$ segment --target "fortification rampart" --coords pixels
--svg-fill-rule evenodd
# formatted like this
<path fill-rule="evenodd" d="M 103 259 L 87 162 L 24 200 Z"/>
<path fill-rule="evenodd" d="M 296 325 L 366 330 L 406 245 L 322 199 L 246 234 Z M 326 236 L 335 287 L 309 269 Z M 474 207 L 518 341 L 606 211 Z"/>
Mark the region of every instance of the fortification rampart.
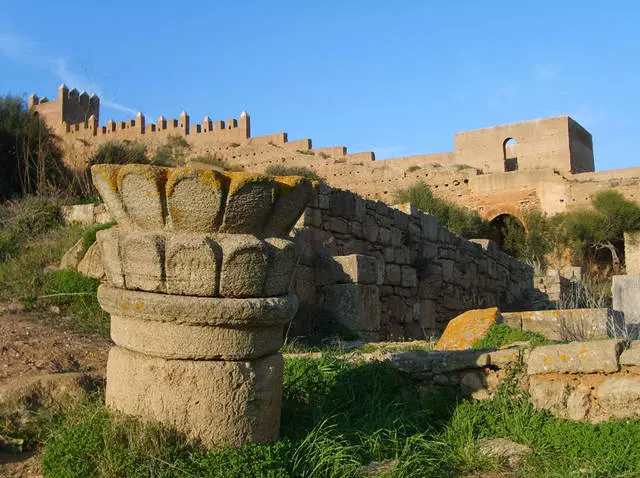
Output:
<path fill-rule="evenodd" d="M 63 84 L 58 91 L 58 99 L 51 101 L 31 95 L 28 105 L 38 114 L 62 137 L 67 164 L 83 167 L 90 156 L 101 143 L 114 140 L 135 141 L 146 145 L 150 155 L 171 136 L 182 136 L 190 145 L 188 159 L 209 155 L 249 170 L 261 172 L 271 165 L 300 166 L 311 168 L 331 186 L 351 190 L 366 198 L 393 203 L 395 191 L 423 181 L 440 197 L 474 209 L 489 220 L 503 214 L 511 214 L 521 218 L 527 208 L 535 207 L 552 214 L 590 206 L 591 195 L 603 189 L 614 188 L 627 198 L 636 201 L 640 200 L 640 168 L 594 173 L 592 136 L 569 116 L 563 116 L 527 121 L 454 134 L 454 151 L 410 156 L 376 161 L 373 152 L 349 153 L 345 146 L 316 147 L 309 138 L 290 141 L 285 131 L 252 138 L 249 114 L 226 120 L 211 120 L 207 115 L 201 123 L 193 123 L 185 111 L 176 119 L 166 119 L 163 115 L 154 123 L 147 122 L 143 114 L 123 122 L 108 121 L 102 127 L 99 123 L 99 98 L 67 89 Z"/>

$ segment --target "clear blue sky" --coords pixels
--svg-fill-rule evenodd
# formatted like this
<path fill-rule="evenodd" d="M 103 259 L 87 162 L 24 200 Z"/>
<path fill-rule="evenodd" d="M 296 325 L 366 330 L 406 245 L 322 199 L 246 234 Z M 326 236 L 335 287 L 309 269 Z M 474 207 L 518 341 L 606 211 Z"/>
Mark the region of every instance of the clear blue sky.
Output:
<path fill-rule="evenodd" d="M 51 99 L 60 83 L 99 94 L 102 98 L 101 121 L 126 119 L 141 110 L 153 122 L 159 114 L 175 118 L 184 108 L 196 123 L 207 113 L 215 120 L 237 116 L 245 108 L 252 116 L 253 135 L 287 130 L 290 139 L 311 137 L 316 147 L 345 144 L 351 152 L 375 150 L 378 158 L 452 150 L 454 132 L 558 114 L 568 114 L 593 133 L 596 164 L 598 170 L 640 165 L 637 135 L 640 125 L 640 1 L 564 1 L 508 2 L 496 1 L 260 1 L 68 1 L 3 2 L 0 18 L 0 93 L 48 95 Z"/>

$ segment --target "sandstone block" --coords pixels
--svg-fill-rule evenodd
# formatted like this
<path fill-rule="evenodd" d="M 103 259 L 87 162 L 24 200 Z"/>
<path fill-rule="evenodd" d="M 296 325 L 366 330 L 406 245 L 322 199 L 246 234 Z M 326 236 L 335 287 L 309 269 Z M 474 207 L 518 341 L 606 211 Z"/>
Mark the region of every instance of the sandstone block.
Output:
<path fill-rule="evenodd" d="M 635 340 L 630 343 L 628 348 L 622 352 L 619 358 L 620 365 L 629 366 L 640 366 L 640 340 Z"/>
<path fill-rule="evenodd" d="M 624 313 L 624 319 L 626 324 L 640 324 L 640 275 L 635 276 L 613 276 L 612 295 L 613 293 L 613 309 Z"/>
<path fill-rule="evenodd" d="M 427 214 L 422 214 L 420 217 L 420 225 L 422 237 L 430 241 L 436 241 L 438 238 L 438 233 L 439 227 L 438 223 L 436 219 L 433 215 Z"/>
<path fill-rule="evenodd" d="M 220 230 L 222 232 L 237 234 L 261 234 L 269 214 L 272 209 L 274 198 L 274 181 L 272 177 L 257 174 L 236 172 L 227 174 L 230 178 L 229 188 L 223 220 Z"/>
<path fill-rule="evenodd" d="M 364 284 L 374 284 L 381 285 L 384 279 L 384 264 L 378 258 L 359 254 L 352 254 L 343 256 L 334 256 L 333 258 L 339 267 L 339 277 L 336 277 L 335 282 L 350 282 Z"/>
<path fill-rule="evenodd" d="M 442 336 L 435 347 L 436 350 L 463 350 L 471 348 L 476 342 L 486 334 L 490 326 L 501 321 L 498 308 L 494 308 L 470 310 L 456 317 L 449 322 Z"/>
<path fill-rule="evenodd" d="M 431 352 L 417 350 L 390 354 L 390 361 L 393 366 L 404 372 L 413 374 L 419 377 L 428 378 L 440 374 L 448 374 L 455 371 L 476 369 L 485 367 L 490 364 L 489 354 L 479 351 L 474 350 L 454 351 L 447 351 L 443 352 L 439 351 Z"/>
<path fill-rule="evenodd" d="M 402 279 L 400 266 L 393 264 L 386 264 L 385 267 L 385 284 L 396 285 L 400 285 Z"/>
<path fill-rule="evenodd" d="M 109 407 L 125 413 L 162 422 L 187 435 L 190 439 L 207 447 L 214 447 L 222 445 L 239 447 L 246 443 L 270 443 L 278 439 L 282 390 L 283 362 L 281 355 L 273 355 L 252 361 L 205 361 L 171 360 L 146 356 L 114 346 L 110 351 L 107 372 L 106 402 Z"/>
<path fill-rule="evenodd" d="M 63 270 L 69 268 L 76 269 L 78 265 L 83 257 L 84 248 L 83 239 L 80 239 L 64 254 L 61 260 L 59 265 L 59 269 Z"/>
<path fill-rule="evenodd" d="M 105 277 L 104 262 L 103 264 L 102 252 L 99 243 L 96 241 L 91 245 L 78 265 L 77 270 L 81 273 L 97 280 L 103 280 Z"/>
<path fill-rule="evenodd" d="M 537 347 L 531 351 L 527 362 L 528 368 L 526 372 L 530 375 L 552 373 L 607 373 L 619 371 L 618 358 L 622 349 L 620 340 L 603 340 L 590 342 L 577 342 L 566 344 L 552 345 Z"/>
<path fill-rule="evenodd" d="M 222 254 L 218 245 L 204 235 L 175 235 L 167 237 L 166 246 L 165 264 L 166 272 L 166 289 L 168 294 L 199 296 L 218 296 L 218 279 L 222 258 Z"/>
<path fill-rule="evenodd" d="M 640 376 L 632 375 L 634 376 L 619 376 L 607 378 L 598 386 L 596 391 L 599 403 L 609 414 L 619 418 L 632 416 L 640 414 Z"/>
<path fill-rule="evenodd" d="M 227 186 L 227 178 L 219 172 L 211 170 L 197 170 L 189 168 L 172 169 L 169 173 L 166 186 L 167 206 L 170 217 L 172 229 L 187 232 L 211 233 L 217 230 L 221 222 Z M 193 198 L 198 198 L 197 202 Z"/>
<path fill-rule="evenodd" d="M 118 183 L 117 181 L 118 173 L 121 167 L 121 165 L 101 164 L 91 166 L 92 181 L 106 205 L 110 213 L 117 222 L 123 228 L 129 228 L 133 226 L 126 212 L 122 198 L 118 192 Z"/>
<path fill-rule="evenodd" d="M 583 420 L 587 417 L 590 407 L 590 395 L 588 391 L 576 389 L 571 391 L 568 397 L 566 406 L 567 410 L 567 415 L 569 419 L 578 421 Z"/>
<path fill-rule="evenodd" d="M 224 297 L 264 297 L 265 283 L 267 273 L 268 257 L 265 244 L 254 236 L 238 234 L 236 235 L 228 235 L 220 240 L 223 260 L 220 278 L 220 295 Z"/>
<path fill-rule="evenodd" d="M 530 377 L 529 386 L 530 400 L 534 407 L 538 409 L 543 409 L 558 412 L 563 411 L 569 390 L 568 382 L 560 380 L 552 380 L 536 376 Z"/>

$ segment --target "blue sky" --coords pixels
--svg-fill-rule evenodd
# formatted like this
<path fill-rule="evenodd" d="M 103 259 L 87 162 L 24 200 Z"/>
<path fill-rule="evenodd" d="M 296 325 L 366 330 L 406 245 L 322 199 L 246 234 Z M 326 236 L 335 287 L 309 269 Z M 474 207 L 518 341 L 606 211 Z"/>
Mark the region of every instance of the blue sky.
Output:
<path fill-rule="evenodd" d="M 34 0 L 3 3 L 0 19 L 0 93 L 54 95 L 60 82 L 101 95 L 101 121 L 126 119 L 141 110 L 153 122 L 159 114 L 175 118 L 184 108 L 197 123 L 208 113 L 214 120 L 235 117 L 245 108 L 251 115 L 254 136 L 287 130 L 290 139 L 311 137 L 316 147 L 346 144 L 351 152 L 375 150 L 378 158 L 452 150 L 454 132 L 558 114 L 569 114 L 593 134 L 597 170 L 640 165 L 636 133 L 640 126 L 640 3 L 631 1 L 540 1 L 532 2 L 472 1 L 280 1 L 122 2 L 118 0 L 103 2 Z"/>

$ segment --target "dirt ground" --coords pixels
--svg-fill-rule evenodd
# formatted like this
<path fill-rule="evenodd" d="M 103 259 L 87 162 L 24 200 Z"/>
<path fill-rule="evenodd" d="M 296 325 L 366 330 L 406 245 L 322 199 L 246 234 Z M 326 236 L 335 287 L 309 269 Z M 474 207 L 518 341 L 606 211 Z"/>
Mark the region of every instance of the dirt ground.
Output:
<path fill-rule="evenodd" d="M 104 377 L 110 343 L 107 339 L 95 336 L 83 335 L 55 328 L 42 314 L 35 315 L 22 311 L 12 312 L 7 310 L 6 304 L 0 304 L 0 386 L 9 384 L 13 381 L 40 375 L 67 372 L 89 372 Z M 17 453 L 9 453 L 0 449 L 0 477 L 40 477 L 40 456 L 39 452 Z"/>

